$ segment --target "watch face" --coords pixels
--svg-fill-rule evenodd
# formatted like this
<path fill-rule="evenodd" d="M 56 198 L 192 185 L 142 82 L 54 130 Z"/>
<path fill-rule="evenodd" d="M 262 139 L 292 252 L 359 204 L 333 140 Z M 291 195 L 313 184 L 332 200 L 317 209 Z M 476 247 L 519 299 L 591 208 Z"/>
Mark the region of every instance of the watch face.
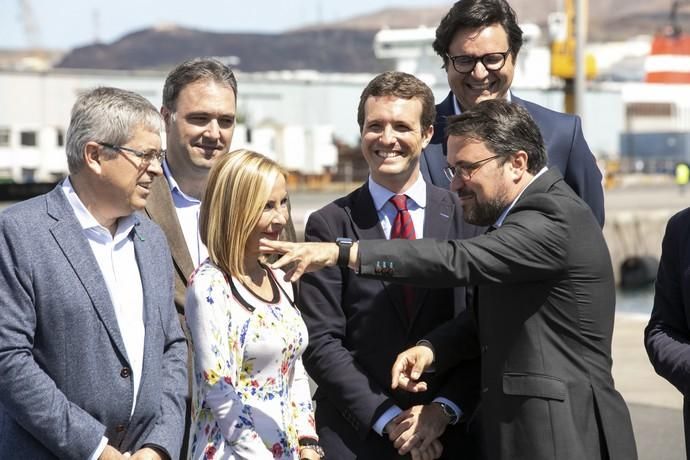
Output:
<path fill-rule="evenodd" d="M 456 416 L 455 412 L 453 411 L 451 407 L 444 403 L 439 403 L 445 415 L 450 419 L 451 423 L 455 421 L 457 417 Z"/>

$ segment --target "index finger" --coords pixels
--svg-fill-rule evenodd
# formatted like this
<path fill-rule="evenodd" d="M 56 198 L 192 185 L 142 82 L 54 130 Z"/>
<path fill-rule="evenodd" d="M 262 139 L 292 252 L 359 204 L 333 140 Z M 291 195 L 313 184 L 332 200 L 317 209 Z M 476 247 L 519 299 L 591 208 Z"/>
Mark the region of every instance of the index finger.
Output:
<path fill-rule="evenodd" d="M 405 356 L 398 355 L 392 367 L 391 372 L 391 389 L 397 389 L 399 382 L 399 377 L 404 375 L 404 370 L 408 364 Z"/>
<path fill-rule="evenodd" d="M 290 242 L 277 240 L 273 240 L 266 238 L 261 238 L 259 242 L 259 252 L 267 254 L 284 254 L 290 251 L 294 243 Z"/>

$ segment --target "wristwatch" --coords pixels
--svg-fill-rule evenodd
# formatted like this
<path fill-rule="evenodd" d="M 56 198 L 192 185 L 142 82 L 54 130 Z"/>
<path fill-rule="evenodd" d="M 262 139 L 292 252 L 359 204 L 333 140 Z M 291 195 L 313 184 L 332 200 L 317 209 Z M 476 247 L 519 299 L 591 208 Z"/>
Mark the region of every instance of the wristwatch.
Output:
<path fill-rule="evenodd" d="M 337 261 L 337 265 L 344 268 L 348 267 L 350 256 L 350 249 L 353 244 L 353 239 L 344 237 L 340 237 L 336 239 L 336 243 L 339 248 L 339 252 Z"/>
<path fill-rule="evenodd" d="M 438 401 L 434 401 L 434 403 L 439 405 L 441 408 L 444 414 L 448 417 L 450 426 L 451 425 L 453 425 L 457 423 L 459 417 L 458 416 L 454 409 L 449 405 L 443 402 Z"/>
<path fill-rule="evenodd" d="M 300 459 L 301 457 L 301 450 L 307 448 L 313 450 L 321 459 L 325 459 L 325 452 L 323 449 L 316 441 L 309 438 L 301 439 L 299 441 Z"/>

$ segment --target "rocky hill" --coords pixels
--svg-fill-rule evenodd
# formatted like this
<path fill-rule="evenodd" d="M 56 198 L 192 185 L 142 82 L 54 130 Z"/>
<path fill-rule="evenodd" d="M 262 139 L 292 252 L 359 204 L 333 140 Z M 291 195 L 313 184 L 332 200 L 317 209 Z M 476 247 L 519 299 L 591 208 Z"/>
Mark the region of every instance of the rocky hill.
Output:
<path fill-rule="evenodd" d="M 247 72 L 310 69 L 328 72 L 376 72 L 384 70 L 387 64 L 375 58 L 372 47 L 373 38 L 378 29 L 426 26 L 434 27 L 449 8 L 450 2 L 443 5 L 423 8 L 391 8 L 341 21 L 303 27 L 298 29 L 276 34 L 240 33 L 218 33 L 171 26 L 151 28 L 131 33 L 110 44 L 96 44 L 74 49 L 65 55 L 57 67 L 115 69 L 167 69 L 184 59 L 197 56 L 215 56 L 228 58 L 238 70 Z M 648 0 L 644 2 L 627 0 L 599 0 L 590 3 L 590 20 L 589 31 L 590 41 L 618 40 L 641 34 L 653 34 L 667 23 L 671 0 Z M 548 13 L 557 10 L 562 0 L 511 0 L 512 4 L 518 14 L 520 22 L 532 22 L 545 27 Z M 679 16 L 681 25 L 690 31 L 690 15 L 683 10 Z"/>
<path fill-rule="evenodd" d="M 198 56 L 214 56 L 227 58 L 236 69 L 247 72 L 282 70 L 314 69 L 329 72 L 376 72 L 382 70 L 382 63 L 375 58 L 372 48 L 372 43 L 375 32 L 367 30 L 326 29 L 298 31 L 279 34 L 232 33 L 218 33 L 175 27 L 166 27 L 165 29 L 153 28 L 134 32 L 111 44 L 98 44 L 74 49 L 63 58 L 57 67 L 113 69 L 166 69 L 185 59 Z"/>

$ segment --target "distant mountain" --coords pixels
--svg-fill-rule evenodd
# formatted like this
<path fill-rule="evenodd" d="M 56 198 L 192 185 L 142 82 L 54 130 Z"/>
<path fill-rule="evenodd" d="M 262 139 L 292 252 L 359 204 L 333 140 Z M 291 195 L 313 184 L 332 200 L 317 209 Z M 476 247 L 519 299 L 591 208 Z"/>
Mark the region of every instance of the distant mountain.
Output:
<path fill-rule="evenodd" d="M 298 31 L 278 34 L 238 33 L 218 33 L 177 27 L 164 29 L 152 28 L 132 33 L 111 44 L 97 44 L 74 49 L 63 58 L 57 67 L 113 69 L 136 69 L 169 68 L 185 59 L 198 56 L 229 57 L 231 62 L 236 61 L 234 68 L 247 72 L 312 69 L 328 72 L 377 72 L 383 69 L 382 63 L 374 55 L 372 47 L 375 30 L 322 29 Z"/>
<path fill-rule="evenodd" d="M 372 45 L 375 33 L 382 28 L 411 28 L 423 25 L 435 27 L 449 8 L 450 4 L 421 8 L 391 8 L 341 21 L 312 25 L 278 34 L 238 33 L 218 33 L 172 26 L 151 28 L 131 33 L 110 44 L 96 44 L 77 48 L 66 54 L 56 67 L 114 69 L 168 69 L 184 59 L 199 56 L 215 56 L 229 58 L 235 69 L 246 72 L 311 69 L 326 72 L 375 73 L 386 69 L 388 64 L 377 59 L 374 55 Z M 641 34 L 653 34 L 667 23 L 671 0 L 648 0 L 639 3 L 626 0 L 599 0 L 590 2 L 590 15 L 589 33 L 590 41 L 620 40 Z M 520 22 L 533 22 L 545 28 L 548 14 L 557 10 L 562 0 L 512 0 L 511 3 L 518 13 Z M 679 15 L 680 23 L 689 29 L 690 16 L 683 11 Z"/>

